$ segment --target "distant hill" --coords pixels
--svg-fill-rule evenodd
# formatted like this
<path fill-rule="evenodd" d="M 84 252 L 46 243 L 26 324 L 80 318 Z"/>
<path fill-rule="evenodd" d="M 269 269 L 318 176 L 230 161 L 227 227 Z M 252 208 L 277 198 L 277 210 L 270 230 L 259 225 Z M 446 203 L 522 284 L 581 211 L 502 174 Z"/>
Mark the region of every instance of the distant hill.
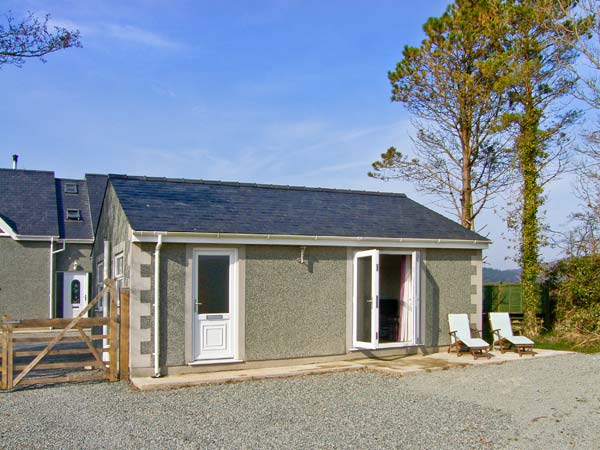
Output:
<path fill-rule="evenodd" d="M 501 270 L 490 268 L 483 267 L 483 282 L 485 283 L 498 282 L 517 283 L 521 281 L 520 278 L 521 270 L 519 269 Z"/>

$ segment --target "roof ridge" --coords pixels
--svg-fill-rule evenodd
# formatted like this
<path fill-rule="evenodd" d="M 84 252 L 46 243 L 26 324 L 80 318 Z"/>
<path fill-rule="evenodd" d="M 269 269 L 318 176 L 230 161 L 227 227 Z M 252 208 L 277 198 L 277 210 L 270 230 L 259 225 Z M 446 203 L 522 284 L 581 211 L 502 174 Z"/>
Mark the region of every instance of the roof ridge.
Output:
<path fill-rule="evenodd" d="M 109 179 L 117 179 L 143 181 L 156 182 L 181 183 L 241 187 L 260 188 L 282 190 L 291 190 L 315 192 L 332 192 L 346 194 L 373 195 L 386 196 L 394 196 L 406 198 L 406 194 L 402 193 L 387 192 L 359 190 L 332 188 L 313 187 L 290 185 L 265 184 L 261 183 L 250 183 L 212 180 L 177 178 L 138 176 L 134 176 L 123 174 L 108 174 Z"/>
<path fill-rule="evenodd" d="M 54 171 L 43 170 L 29 169 L 22 169 L 16 168 L 18 169 L 6 168 L 0 168 L 0 171 L 11 172 L 24 172 L 37 173 L 52 174 L 54 177 Z"/>
<path fill-rule="evenodd" d="M 85 183 L 86 181 L 85 179 L 69 178 L 61 178 L 57 177 L 56 179 L 57 181 L 66 182 L 76 182 Z"/>

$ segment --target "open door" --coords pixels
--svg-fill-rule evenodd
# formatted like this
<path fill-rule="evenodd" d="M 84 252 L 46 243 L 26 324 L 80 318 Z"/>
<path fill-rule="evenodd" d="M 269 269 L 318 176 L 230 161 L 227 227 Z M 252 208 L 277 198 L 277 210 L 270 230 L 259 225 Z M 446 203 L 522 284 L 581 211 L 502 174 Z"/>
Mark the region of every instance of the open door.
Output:
<path fill-rule="evenodd" d="M 378 345 L 379 331 L 379 278 L 378 274 L 379 262 L 379 251 L 375 250 L 357 252 L 354 259 L 354 317 L 353 344 L 355 348 L 375 349 Z"/>
<path fill-rule="evenodd" d="M 421 256 L 420 251 L 373 250 L 356 252 L 354 259 L 353 326 L 353 347 L 360 349 L 376 349 L 418 345 L 422 343 L 423 338 L 421 326 L 422 315 L 420 297 L 420 278 Z"/>

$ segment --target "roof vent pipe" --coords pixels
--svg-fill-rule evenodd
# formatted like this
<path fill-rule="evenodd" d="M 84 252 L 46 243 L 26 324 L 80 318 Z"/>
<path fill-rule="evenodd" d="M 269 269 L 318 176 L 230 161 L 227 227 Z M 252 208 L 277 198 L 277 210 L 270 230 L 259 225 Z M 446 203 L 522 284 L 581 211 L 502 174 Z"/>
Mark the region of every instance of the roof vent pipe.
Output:
<path fill-rule="evenodd" d="M 13 170 L 16 170 L 17 168 L 18 161 L 19 155 L 15 154 L 13 155 L 12 156 L 13 166 Z"/>

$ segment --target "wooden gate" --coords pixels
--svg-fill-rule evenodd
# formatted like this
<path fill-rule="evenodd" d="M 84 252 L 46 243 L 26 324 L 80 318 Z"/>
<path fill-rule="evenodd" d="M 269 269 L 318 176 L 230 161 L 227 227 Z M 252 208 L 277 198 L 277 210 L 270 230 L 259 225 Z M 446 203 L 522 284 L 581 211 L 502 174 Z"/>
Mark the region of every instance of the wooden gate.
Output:
<path fill-rule="evenodd" d="M 102 380 L 115 381 L 128 378 L 129 338 L 129 289 L 120 289 L 120 300 L 117 296 L 115 280 L 106 280 L 105 286 L 81 312 L 77 317 L 70 319 L 32 319 L 16 321 L 5 320 L 0 322 L 1 332 L 1 378 L 0 389 L 11 389 L 18 385 L 26 385 L 78 381 Z M 108 298 L 109 317 L 85 317 L 105 294 Z M 75 374 L 62 372 L 79 368 L 81 370 Z M 66 344 L 69 348 L 59 348 L 59 344 Z M 25 329 L 33 333 L 20 333 Z"/>

